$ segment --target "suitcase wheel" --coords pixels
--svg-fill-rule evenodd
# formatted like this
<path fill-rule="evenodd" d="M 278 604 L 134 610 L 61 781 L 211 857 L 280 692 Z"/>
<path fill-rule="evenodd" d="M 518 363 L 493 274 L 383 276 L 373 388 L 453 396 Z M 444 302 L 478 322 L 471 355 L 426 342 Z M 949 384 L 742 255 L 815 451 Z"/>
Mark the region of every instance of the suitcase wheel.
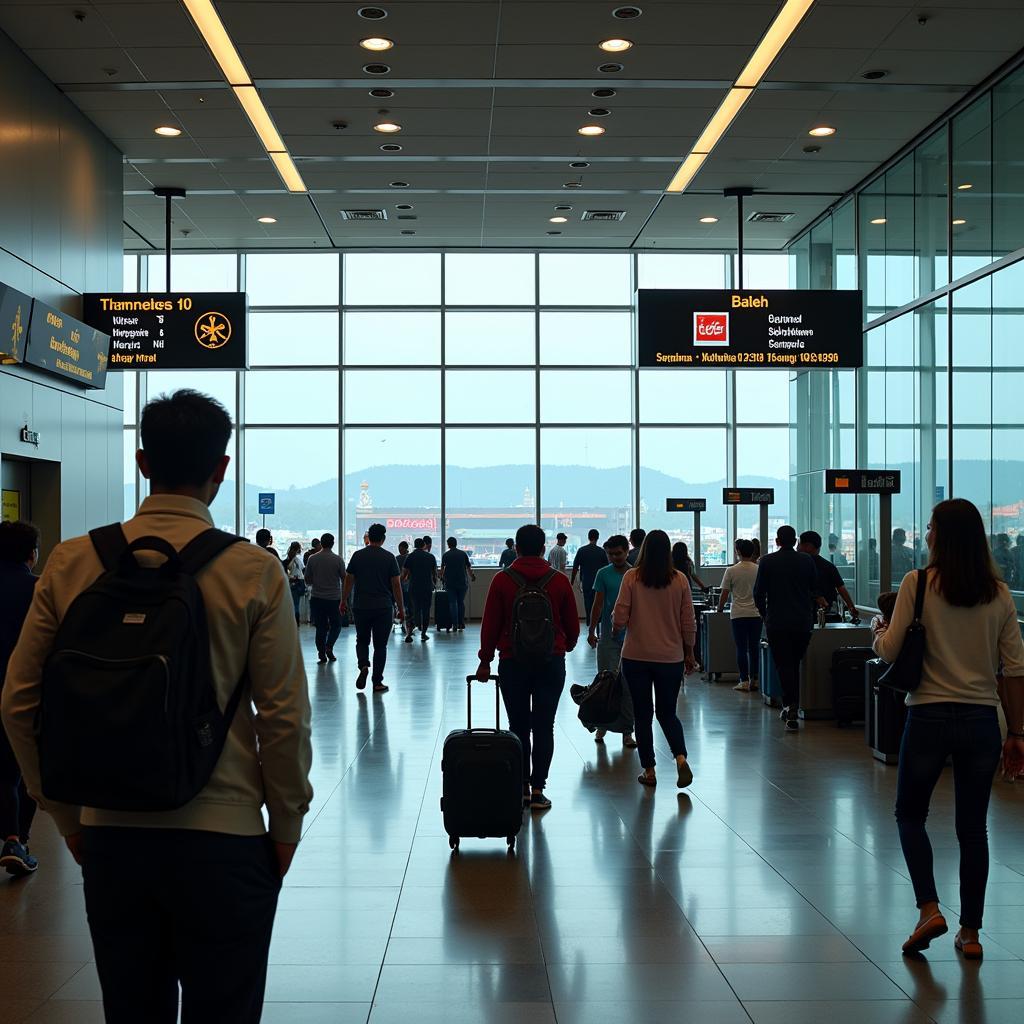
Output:
<path fill-rule="evenodd" d="M 458 852 L 459 848 L 459 838 L 454 836 L 449 836 L 449 845 L 451 850 Z"/>

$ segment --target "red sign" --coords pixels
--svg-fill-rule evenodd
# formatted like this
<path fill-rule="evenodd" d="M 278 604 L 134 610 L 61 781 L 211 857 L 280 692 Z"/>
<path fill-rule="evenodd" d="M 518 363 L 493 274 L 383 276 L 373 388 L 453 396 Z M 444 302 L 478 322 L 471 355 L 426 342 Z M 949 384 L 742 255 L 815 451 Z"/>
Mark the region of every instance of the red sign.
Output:
<path fill-rule="evenodd" d="M 417 530 L 437 530 L 437 519 L 432 517 L 423 517 L 421 518 L 387 518 L 385 524 L 387 529 L 402 530 L 406 529 Z"/>
<path fill-rule="evenodd" d="M 727 347 L 729 343 L 729 312 L 694 312 L 694 331 L 693 342 L 695 346 L 716 346 Z"/>

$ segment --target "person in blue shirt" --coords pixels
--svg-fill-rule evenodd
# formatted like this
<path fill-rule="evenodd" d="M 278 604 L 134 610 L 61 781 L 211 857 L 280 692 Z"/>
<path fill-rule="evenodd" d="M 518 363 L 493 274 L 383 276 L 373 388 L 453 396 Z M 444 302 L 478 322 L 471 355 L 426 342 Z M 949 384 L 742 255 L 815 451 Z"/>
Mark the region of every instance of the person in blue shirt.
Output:
<path fill-rule="evenodd" d="M 499 568 L 504 569 L 511 565 L 516 560 L 515 543 L 513 538 L 506 539 L 506 548 L 501 554 L 499 560 Z"/>

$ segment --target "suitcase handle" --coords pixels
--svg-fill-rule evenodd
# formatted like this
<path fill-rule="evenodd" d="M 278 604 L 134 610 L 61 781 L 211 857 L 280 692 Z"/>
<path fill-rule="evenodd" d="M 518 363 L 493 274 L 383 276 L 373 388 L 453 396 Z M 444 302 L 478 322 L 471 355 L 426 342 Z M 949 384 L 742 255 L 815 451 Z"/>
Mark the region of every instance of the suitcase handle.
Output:
<path fill-rule="evenodd" d="M 467 675 L 467 703 L 468 729 L 472 732 L 472 683 L 478 679 L 475 675 Z M 498 685 L 498 677 L 493 675 L 488 678 L 495 683 L 495 697 L 496 719 L 495 731 L 500 730 L 500 689 Z"/>

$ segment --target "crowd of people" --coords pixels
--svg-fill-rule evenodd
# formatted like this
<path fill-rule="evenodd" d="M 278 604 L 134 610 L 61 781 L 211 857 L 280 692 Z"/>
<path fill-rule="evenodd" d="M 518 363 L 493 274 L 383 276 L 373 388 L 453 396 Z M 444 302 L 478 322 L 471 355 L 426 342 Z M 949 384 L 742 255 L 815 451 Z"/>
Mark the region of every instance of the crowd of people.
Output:
<path fill-rule="evenodd" d="M 224 479 L 232 421 L 219 403 L 192 391 L 149 402 L 142 414 L 138 469 L 150 482 L 150 494 L 121 529 L 123 545 L 111 561 L 96 534 L 58 544 L 37 581 L 40 534 L 28 523 L 0 524 L 0 677 L 3 681 L 0 780 L 1 867 L 18 876 L 37 870 L 28 837 L 36 805 L 51 814 L 73 858 L 83 867 L 85 898 L 107 1021 L 174 1021 L 180 995 L 183 1020 L 258 1020 L 278 893 L 296 850 L 311 799 L 311 713 L 298 630 L 299 606 L 308 586 L 318 663 L 332 664 L 344 621 L 356 625 L 357 687 L 384 693 L 388 646 L 396 619 L 408 644 L 417 630 L 425 643 L 439 581 L 454 630 L 465 629 L 466 594 L 475 569 L 452 537 L 439 567 L 428 536 L 389 552 L 384 524 L 374 524 L 346 566 L 328 532 L 304 552 L 293 543 L 282 560 L 268 531 L 251 546 L 213 531 L 209 508 Z M 523 805 L 540 812 L 553 806 L 546 789 L 554 755 L 554 721 L 566 678 L 566 660 L 582 633 L 574 586 L 580 580 L 589 643 L 598 672 L 620 674 L 624 683 L 617 721 L 596 732 L 598 743 L 613 729 L 638 753 L 640 786 L 656 787 L 655 718 L 670 752 L 679 789 L 694 781 L 678 705 L 683 678 L 696 668 L 697 619 L 692 588 L 703 585 L 688 550 L 659 529 L 601 539 L 594 530 L 569 565 L 564 533 L 549 550 L 543 529 L 527 523 L 509 541 L 483 606 L 476 678 L 489 680 L 494 662 L 510 726 L 524 751 Z M 888 663 L 897 663 L 912 634 L 928 636 L 912 690 L 898 773 L 896 818 L 920 916 L 903 950 L 917 953 L 945 931 L 925 823 L 931 796 L 948 757 L 952 759 L 961 860 L 961 913 L 955 948 L 966 958 L 983 956 L 980 938 L 988 865 L 986 810 L 998 762 L 1013 776 L 1024 771 L 1024 650 L 1015 605 L 991 551 L 980 514 L 968 501 L 937 504 L 927 533 L 928 565 L 906 572 L 891 608 L 873 621 L 875 651 Z M 221 752 L 182 804 L 142 806 L 122 795 L 91 803 L 87 784 L 61 801 L 47 798 L 41 736 L 61 698 L 46 686 L 69 624 L 93 623 L 98 639 L 144 628 L 155 610 L 129 607 L 103 619 L 116 594 L 134 593 L 146 568 L 189 574 L 185 550 L 208 539 L 220 543 L 220 554 L 193 572 L 209 644 L 211 706 L 197 726 L 197 749 L 219 741 Z M 839 606 L 858 614 L 832 558 L 821 557 L 822 536 L 781 526 L 773 552 L 762 555 L 753 540 L 737 539 L 717 609 L 730 608 L 742 690 L 759 685 L 754 645 L 764 631 L 782 684 L 785 730 L 797 731 L 800 662 L 817 616 Z M 996 711 L 1001 705 L 1009 728 L 1004 742 Z M 119 654 L 114 639 L 108 657 L 112 674 Z M 178 652 L 160 655 L 168 674 Z"/>

